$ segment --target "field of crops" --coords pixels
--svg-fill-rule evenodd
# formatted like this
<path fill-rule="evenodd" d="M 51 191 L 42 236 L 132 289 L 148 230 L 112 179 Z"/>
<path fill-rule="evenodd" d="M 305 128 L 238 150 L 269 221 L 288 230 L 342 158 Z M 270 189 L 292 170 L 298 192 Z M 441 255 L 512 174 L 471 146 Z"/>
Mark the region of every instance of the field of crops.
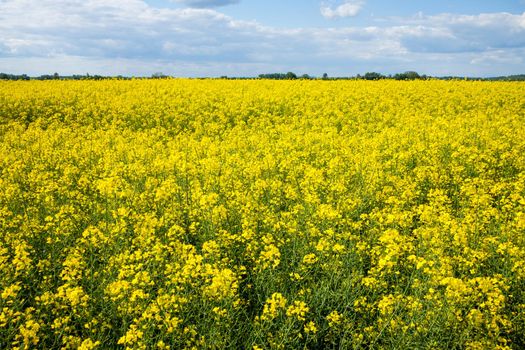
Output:
<path fill-rule="evenodd" d="M 253 349 L 339 348 L 344 349 L 523 349 L 525 345 L 525 83 L 451 82 L 277 81 L 167 80 L 97 81 L 0 82 L 0 348 Z"/>

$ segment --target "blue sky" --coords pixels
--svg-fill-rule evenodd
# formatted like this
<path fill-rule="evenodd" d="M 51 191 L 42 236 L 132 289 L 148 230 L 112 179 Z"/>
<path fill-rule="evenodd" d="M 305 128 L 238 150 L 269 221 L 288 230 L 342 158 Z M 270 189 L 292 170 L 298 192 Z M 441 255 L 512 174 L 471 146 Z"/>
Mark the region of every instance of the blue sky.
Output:
<path fill-rule="evenodd" d="M 465 0 L 461 1 L 413 0 L 397 1 L 373 0 L 160 0 L 0 0 L 0 72 L 36 75 L 58 72 L 62 74 L 91 74 L 148 76 L 156 72 L 179 76 L 255 76 L 262 73 L 292 71 L 298 74 L 346 76 L 373 71 L 389 74 L 411 70 L 430 75 L 490 76 L 525 73 L 525 0 Z"/>

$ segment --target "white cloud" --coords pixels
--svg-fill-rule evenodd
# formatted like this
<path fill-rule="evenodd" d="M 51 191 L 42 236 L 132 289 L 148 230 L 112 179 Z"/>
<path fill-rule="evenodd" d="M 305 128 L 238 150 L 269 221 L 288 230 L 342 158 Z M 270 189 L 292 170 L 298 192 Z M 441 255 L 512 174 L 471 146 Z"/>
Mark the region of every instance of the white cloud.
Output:
<path fill-rule="evenodd" d="M 189 7 L 200 8 L 204 8 L 217 7 L 229 5 L 238 3 L 241 1 L 239 0 L 174 0 L 175 2 L 183 4 Z"/>
<path fill-rule="evenodd" d="M 505 13 L 481 14 L 477 16 L 468 16 L 445 14 L 434 16 L 419 15 L 413 18 L 394 19 L 380 26 L 323 28 L 280 28 L 265 26 L 257 22 L 239 21 L 213 9 L 195 8 L 174 9 L 153 7 L 140 0 L 115 0 L 110 2 L 99 0 L 0 0 L 0 71 L 37 75 L 57 71 L 64 74 L 86 73 L 104 74 L 148 75 L 157 71 L 180 76 L 256 75 L 264 72 L 289 71 L 313 74 L 348 75 L 370 71 L 392 73 L 407 70 L 416 70 L 428 74 L 467 74 L 472 75 L 520 73 L 525 71 L 525 14 L 517 15 Z"/>
<path fill-rule="evenodd" d="M 412 20 L 403 19 L 404 23 L 412 28 L 418 28 L 412 33 L 408 33 L 400 39 L 407 48 L 412 51 L 429 52 L 483 52 L 493 50 L 525 47 L 525 13 L 518 15 L 507 13 L 487 13 L 489 14 L 469 15 L 443 14 L 432 16 L 419 16 Z"/>
<path fill-rule="evenodd" d="M 325 2 L 321 4 L 320 11 L 322 16 L 328 19 L 349 17 L 353 17 L 357 15 L 361 10 L 365 2 L 361 0 L 345 0 L 344 2 L 338 5 L 329 4 Z"/>

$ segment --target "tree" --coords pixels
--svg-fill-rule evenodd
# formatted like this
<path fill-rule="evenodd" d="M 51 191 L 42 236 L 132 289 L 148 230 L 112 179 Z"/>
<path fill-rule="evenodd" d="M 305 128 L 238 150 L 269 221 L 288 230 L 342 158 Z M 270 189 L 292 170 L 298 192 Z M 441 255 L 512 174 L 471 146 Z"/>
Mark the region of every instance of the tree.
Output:
<path fill-rule="evenodd" d="M 417 72 L 413 71 L 408 71 L 404 73 L 406 74 L 406 75 L 409 80 L 414 80 L 422 78 L 420 76 Z"/>
<path fill-rule="evenodd" d="M 291 80 L 297 79 L 297 75 L 295 73 L 291 72 L 287 72 L 285 78 Z"/>
<path fill-rule="evenodd" d="M 10 74 L 4 73 L 0 73 L 0 80 L 30 80 L 30 77 L 25 74 L 19 75 Z"/>
<path fill-rule="evenodd" d="M 328 79 L 328 74 L 327 73 L 323 73 L 322 79 L 324 80 Z"/>
<path fill-rule="evenodd" d="M 297 79 L 297 75 L 296 74 L 292 72 L 289 72 L 285 74 L 283 73 L 276 73 L 264 74 L 260 74 L 259 77 L 261 79 L 271 79 L 275 80 L 292 79 Z"/>
<path fill-rule="evenodd" d="M 386 77 L 381 74 L 376 72 L 368 72 L 362 77 L 366 80 L 378 80 L 383 79 Z"/>
<path fill-rule="evenodd" d="M 156 79 L 160 79 L 167 78 L 167 76 L 161 72 L 156 72 L 152 74 L 151 78 Z"/>
<path fill-rule="evenodd" d="M 411 80 L 422 79 L 422 78 L 417 72 L 413 71 L 409 71 L 405 72 L 400 74 L 400 73 L 394 75 L 394 79 L 399 80 Z"/>

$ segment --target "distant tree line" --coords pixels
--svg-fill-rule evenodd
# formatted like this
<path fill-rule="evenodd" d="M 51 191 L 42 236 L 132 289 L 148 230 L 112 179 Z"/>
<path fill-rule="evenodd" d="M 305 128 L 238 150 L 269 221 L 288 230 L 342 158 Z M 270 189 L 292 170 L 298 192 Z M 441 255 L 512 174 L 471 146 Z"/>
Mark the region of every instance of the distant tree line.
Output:
<path fill-rule="evenodd" d="M 468 77 L 450 76 L 438 77 L 425 75 L 421 75 L 414 71 L 408 71 L 403 73 L 399 73 L 392 75 L 385 75 L 375 72 L 367 72 L 363 75 L 357 74 L 356 76 L 340 77 L 329 77 L 326 72 L 320 77 L 311 76 L 307 74 L 299 75 L 292 72 L 282 73 L 272 73 L 260 74 L 257 78 L 251 77 L 235 77 L 221 76 L 220 79 L 261 79 L 284 80 L 294 80 L 298 79 L 309 80 L 317 79 L 330 80 L 381 80 L 385 79 L 402 80 L 421 80 L 432 79 L 451 80 L 455 79 L 468 80 L 491 81 L 525 81 L 525 74 L 493 77 L 486 78 L 476 77 Z M 0 80 L 92 80 L 115 79 L 132 79 L 137 77 L 131 77 L 119 75 L 115 76 L 91 75 L 88 73 L 84 75 L 59 75 L 58 73 L 41 75 L 36 77 L 31 77 L 26 74 L 16 75 L 17 74 L 0 73 Z M 138 77 L 140 79 L 165 79 L 172 77 L 161 72 L 156 72 L 149 77 Z M 209 76 L 195 79 L 210 79 Z"/>
<path fill-rule="evenodd" d="M 4 73 L 0 73 L 0 80 L 30 80 L 31 78 L 25 74 L 19 75 L 10 74 Z"/>
<path fill-rule="evenodd" d="M 380 73 L 374 72 L 368 72 L 363 75 L 358 74 L 357 76 L 343 77 L 328 77 L 327 72 L 322 75 L 322 80 L 333 80 L 352 79 L 375 80 L 387 79 L 404 80 L 408 80 L 427 79 L 431 77 L 424 75 L 420 75 L 416 72 L 412 71 L 407 71 L 409 72 L 394 74 L 396 75 L 384 75 Z M 282 73 L 260 74 L 258 78 L 265 79 L 285 80 L 302 79 L 317 79 L 319 78 L 308 76 L 310 75 L 306 74 L 299 76 L 292 72 L 285 73 L 287 74 Z"/>
<path fill-rule="evenodd" d="M 521 75 L 517 75 L 501 76 L 484 78 L 478 77 L 465 77 L 449 76 L 441 77 L 438 79 L 447 80 L 452 80 L 456 79 L 471 80 L 493 81 L 525 81 L 525 74 L 519 74 Z"/>
<path fill-rule="evenodd" d="M 115 79 L 131 79 L 130 77 L 120 76 L 122 75 L 114 76 L 92 75 L 88 73 L 85 75 L 59 75 L 58 73 L 41 75 L 39 76 L 31 77 L 25 74 L 17 75 L 16 74 L 0 73 L 0 80 L 92 80 Z"/>
<path fill-rule="evenodd" d="M 425 80 L 429 79 L 452 80 L 454 79 L 484 81 L 525 81 L 525 74 L 493 77 L 484 78 L 480 77 L 471 77 L 449 76 L 441 77 L 431 76 L 413 71 L 405 71 L 407 72 L 390 75 L 386 75 L 376 72 L 367 72 L 363 75 L 357 74 L 356 76 L 340 77 L 328 77 L 327 73 L 324 73 L 321 78 L 310 76 L 306 74 L 299 76 L 292 72 L 285 73 L 280 73 L 260 74 L 258 77 L 262 79 L 289 80 L 298 79 L 312 79 L 335 80 L 381 80 L 385 79 L 402 80 Z M 223 79 L 229 77 L 223 76 Z"/>
<path fill-rule="evenodd" d="M 296 74 L 292 72 L 289 72 L 285 73 L 276 73 L 264 74 L 260 74 L 259 77 L 260 79 L 264 79 L 283 80 L 293 80 L 298 78 Z"/>
<path fill-rule="evenodd" d="M 379 73 L 374 72 L 370 72 L 366 73 L 362 78 L 358 74 L 358 78 L 361 78 L 367 80 L 393 79 L 396 80 L 425 80 L 430 78 L 429 76 L 425 75 L 421 75 L 418 73 L 414 71 L 409 71 L 402 73 L 398 73 L 394 75 L 390 75 L 386 76 Z"/>

